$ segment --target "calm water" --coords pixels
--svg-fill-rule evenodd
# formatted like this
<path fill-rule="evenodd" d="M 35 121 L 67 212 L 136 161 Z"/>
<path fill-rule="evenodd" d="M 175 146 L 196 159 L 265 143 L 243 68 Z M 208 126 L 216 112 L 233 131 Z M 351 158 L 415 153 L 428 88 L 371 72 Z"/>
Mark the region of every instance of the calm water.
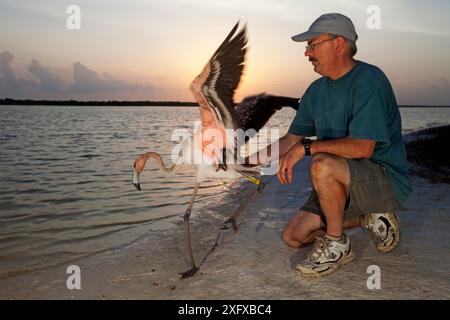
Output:
<path fill-rule="evenodd" d="M 176 176 L 166 177 L 149 164 L 142 175 L 142 192 L 137 192 L 131 184 L 132 163 L 137 155 L 152 150 L 159 152 L 167 162 L 171 151 L 176 142 L 171 141 L 172 130 L 179 127 L 193 131 L 193 122 L 199 118 L 198 108 L 188 107 L 79 107 L 31 106 L 0 106 L 0 279 L 17 273 L 43 268 L 132 243 L 147 235 L 169 217 L 182 216 L 192 193 L 194 171 L 190 169 Z M 450 108 L 402 108 L 404 132 L 450 122 Z M 195 209 L 222 198 L 223 183 L 219 181 L 210 181 L 203 184 Z M 295 112 L 286 108 L 269 121 L 269 127 L 280 127 L 281 135 L 285 133 Z"/>

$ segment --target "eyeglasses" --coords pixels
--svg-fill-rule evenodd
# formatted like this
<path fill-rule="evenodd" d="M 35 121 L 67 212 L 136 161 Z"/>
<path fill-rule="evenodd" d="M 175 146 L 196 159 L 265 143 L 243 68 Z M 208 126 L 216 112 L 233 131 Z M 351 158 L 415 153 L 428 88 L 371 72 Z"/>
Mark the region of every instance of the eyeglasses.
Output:
<path fill-rule="evenodd" d="M 306 51 L 311 50 L 311 51 L 314 50 L 315 47 L 325 42 L 336 39 L 336 37 L 332 38 L 329 39 L 325 40 L 324 40 L 320 42 L 312 44 L 305 46 L 305 49 Z"/>

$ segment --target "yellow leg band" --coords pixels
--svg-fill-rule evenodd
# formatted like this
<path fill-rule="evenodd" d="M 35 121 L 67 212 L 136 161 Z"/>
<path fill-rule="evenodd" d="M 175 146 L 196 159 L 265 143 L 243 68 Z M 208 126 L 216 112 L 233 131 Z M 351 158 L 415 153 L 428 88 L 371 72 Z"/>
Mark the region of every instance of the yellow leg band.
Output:
<path fill-rule="evenodd" d="M 257 185 L 260 185 L 261 184 L 261 180 L 257 178 L 248 176 L 247 179 L 253 183 Z"/>

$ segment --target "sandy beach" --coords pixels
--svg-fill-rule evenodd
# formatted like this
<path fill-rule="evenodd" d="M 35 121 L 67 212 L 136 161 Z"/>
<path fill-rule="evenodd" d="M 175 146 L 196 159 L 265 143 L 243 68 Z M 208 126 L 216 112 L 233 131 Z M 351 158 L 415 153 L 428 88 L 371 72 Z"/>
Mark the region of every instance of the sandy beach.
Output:
<path fill-rule="evenodd" d="M 182 281 L 178 274 L 189 267 L 185 252 L 184 231 L 182 215 L 167 222 L 161 223 L 161 230 L 152 231 L 151 235 L 124 247 L 72 262 L 81 268 L 81 290 L 68 290 L 66 284 L 67 277 L 66 265 L 0 280 L 0 299 L 7 299 L 443 299 L 450 299 L 450 185 L 445 183 L 433 183 L 426 178 L 413 175 L 414 192 L 398 212 L 401 228 L 401 242 L 393 252 L 385 254 L 378 252 L 370 241 L 367 233 L 359 227 L 348 231 L 357 256 L 355 260 L 329 276 L 317 279 L 306 279 L 295 273 L 295 265 L 304 258 L 310 247 L 296 250 L 287 247 L 281 239 L 281 231 L 290 218 L 305 200 L 305 190 L 311 187 L 308 178 L 309 159 L 297 165 L 293 185 L 281 185 L 275 176 L 265 176 L 266 188 L 252 200 L 238 222 L 240 229 L 236 232 L 231 229 L 221 230 L 225 220 L 256 188 L 248 182 L 233 188 L 223 199 L 200 211 L 193 211 L 191 232 L 195 257 L 198 262 L 202 261 L 219 238 L 218 245 L 201 265 L 200 272 L 193 277 Z M 369 275 L 366 270 L 372 265 L 379 266 L 381 273 L 381 289 L 370 289 L 366 286 Z M 428 170 L 411 162 L 414 170 Z"/>

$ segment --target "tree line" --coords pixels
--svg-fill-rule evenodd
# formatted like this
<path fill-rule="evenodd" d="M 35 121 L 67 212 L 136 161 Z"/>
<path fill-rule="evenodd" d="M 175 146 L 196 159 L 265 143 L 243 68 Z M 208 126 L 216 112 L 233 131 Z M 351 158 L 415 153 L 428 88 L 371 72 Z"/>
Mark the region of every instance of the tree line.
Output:
<path fill-rule="evenodd" d="M 194 102 L 176 101 L 121 101 L 117 100 L 101 101 L 89 101 L 67 100 L 35 100 L 27 99 L 21 100 L 15 99 L 5 98 L 0 100 L 0 105 L 40 105 L 63 106 L 198 106 L 198 103 Z"/>

